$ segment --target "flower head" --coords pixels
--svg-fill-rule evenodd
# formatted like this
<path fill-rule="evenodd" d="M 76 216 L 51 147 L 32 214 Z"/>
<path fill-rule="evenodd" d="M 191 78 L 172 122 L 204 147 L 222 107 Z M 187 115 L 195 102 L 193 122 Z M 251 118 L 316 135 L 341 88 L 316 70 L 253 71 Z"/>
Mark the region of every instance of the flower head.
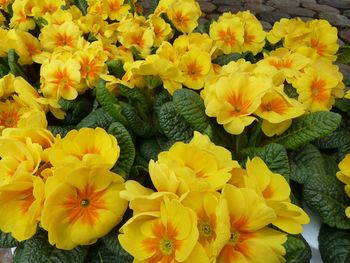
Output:
<path fill-rule="evenodd" d="M 339 180 L 345 184 L 346 184 L 344 188 L 345 191 L 348 196 L 350 196 L 350 154 L 347 154 L 344 159 L 340 162 L 338 166 L 340 170 L 341 171 L 338 171 L 336 175 Z M 350 218 L 350 206 L 348 206 L 345 211 L 346 216 L 349 218 Z"/>

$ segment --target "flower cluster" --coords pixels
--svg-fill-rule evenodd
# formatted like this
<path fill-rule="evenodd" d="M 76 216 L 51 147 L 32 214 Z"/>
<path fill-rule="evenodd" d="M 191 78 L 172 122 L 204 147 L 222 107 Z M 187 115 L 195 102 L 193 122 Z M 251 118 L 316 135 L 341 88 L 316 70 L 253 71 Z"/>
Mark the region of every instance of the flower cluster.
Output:
<path fill-rule="evenodd" d="M 121 192 L 121 196 L 129 201 L 129 206 L 133 211 L 133 217 L 122 226 L 120 231 L 119 240 L 123 247 L 139 262 L 169 262 L 174 259 L 179 262 L 258 262 L 262 254 L 266 255 L 265 262 L 281 262 L 286 251 L 282 245 L 286 240 L 286 234 L 270 227 L 270 223 L 288 233 L 297 234 L 302 232 L 302 224 L 308 223 L 309 219 L 305 212 L 299 207 L 290 202 L 290 188 L 285 178 L 281 175 L 271 172 L 263 161 L 257 157 L 247 162 L 246 169 L 241 168 L 237 162 L 232 160 L 231 153 L 223 147 L 217 146 L 211 142 L 207 136 L 195 132 L 193 139 L 187 144 L 180 142 L 175 143 L 168 151 L 159 153 L 157 161 L 151 160 L 149 164 L 149 173 L 156 191 L 146 188 L 137 182 L 130 180 L 126 182 L 126 190 Z"/>
<path fill-rule="evenodd" d="M 119 192 L 124 189 L 124 181 L 122 177 L 110 171 L 119 156 L 119 147 L 115 138 L 100 128 L 93 129 L 85 128 L 78 131 L 72 130 L 64 138 L 54 137 L 48 130 L 36 128 L 11 128 L 4 131 L 0 141 L 0 210 L 1 214 L 0 225 L 1 231 L 10 232 L 17 240 L 22 241 L 28 239 L 34 235 L 39 225 L 48 232 L 50 243 L 64 249 L 71 249 L 78 245 L 85 245 L 93 243 L 99 238 L 105 235 L 120 222 L 128 203 L 119 197 Z"/>
<path fill-rule="evenodd" d="M 347 154 L 344 158 L 339 164 L 338 166 L 340 170 L 341 171 L 338 171 L 336 175 L 339 180 L 345 184 L 346 184 L 344 188 L 345 191 L 348 196 L 350 196 L 350 154 Z M 350 218 L 350 206 L 346 208 L 345 212 L 346 216 Z"/>

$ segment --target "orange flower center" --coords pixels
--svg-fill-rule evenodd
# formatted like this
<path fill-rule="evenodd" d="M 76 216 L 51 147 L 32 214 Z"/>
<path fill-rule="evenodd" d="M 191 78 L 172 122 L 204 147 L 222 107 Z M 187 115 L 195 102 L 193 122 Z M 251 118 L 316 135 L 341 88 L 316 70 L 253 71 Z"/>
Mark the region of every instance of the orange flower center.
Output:
<path fill-rule="evenodd" d="M 262 102 L 261 106 L 260 107 L 263 112 L 268 112 L 272 111 L 277 113 L 279 114 L 283 114 L 288 110 L 288 106 L 285 101 L 281 98 L 276 98 L 267 102 Z"/>
<path fill-rule="evenodd" d="M 51 82 L 56 85 L 57 85 L 57 88 L 64 89 L 66 90 L 72 88 L 73 86 L 73 81 L 71 80 L 68 72 L 67 69 L 62 69 L 64 70 L 57 70 L 55 74 L 54 75 L 54 80 Z"/>
<path fill-rule="evenodd" d="M 203 68 L 202 66 L 197 64 L 195 60 L 187 65 L 187 73 L 189 76 L 191 78 L 195 80 L 200 78 L 202 77 L 202 73 L 201 72 Z"/>
<path fill-rule="evenodd" d="M 324 56 L 325 50 L 327 46 L 325 46 L 327 45 L 319 42 L 321 41 L 317 40 L 319 39 L 313 38 L 311 40 L 311 47 L 315 48 L 316 49 L 318 54 L 322 56 Z"/>
<path fill-rule="evenodd" d="M 84 78 L 90 77 L 92 78 L 97 76 L 100 68 L 94 60 L 91 60 L 90 62 L 89 58 L 85 57 L 80 61 L 81 67 L 81 77 Z"/>
<path fill-rule="evenodd" d="M 318 101 L 322 101 L 327 100 L 328 96 L 327 95 L 326 88 L 326 84 L 325 80 L 320 80 L 314 79 L 311 84 L 310 88 L 311 92 L 311 95 L 314 99 Z"/>
<path fill-rule="evenodd" d="M 262 193 L 265 199 L 268 199 L 272 197 L 274 193 L 273 189 L 272 189 L 271 185 L 268 185 L 264 190 Z"/>
<path fill-rule="evenodd" d="M 58 46 L 68 46 L 73 47 L 73 40 L 72 36 L 71 36 L 66 33 L 61 33 L 63 34 L 58 33 L 55 37 L 56 40 L 55 45 Z"/>
<path fill-rule="evenodd" d="M 292 68 L 291 67 L 293 63 L 294 62 L 290 59 L 273 59 L 269 61 L 270 65 L 271 65 L 278 69 L 288 68 Z"/>
<path fill-rule="evenodd" d="M 236 41 L 235 36 L 234 30 L 233 32 L 229 27 L 226 31 L 224 30 L 219 31 L 219 37 L 224 43 L 224 45 L 227 45 L 232 47 L 235 46 Z"/>
<path fill-rule="evenodd" d="M 244 44 L 249 45 L 253 44 L 254 39 L 255 41 L 255 37 L 256 36 L 252 35 L 246 33 L 244 37 Z"/>
<path fill-rule="evenodd" d="M 237 94 L 233 94 L 229 99 L 228 101 L 231 105 L 232 106 L 231 115 L 234 116 L 240 116 L 246 114 L 250 105 L 251 104 L 249 100 L 244 100 L 244 99 L 242 94 L 235 95 Z"/>
<path fill-rule="evenodd" d="M 44 14 L 48 12 L 49 13 L 55 13 L 53 12 L 57 11 L 58 7 L 55 5 L 51 3 L 47 5 L 42 8 L 42 13 Z"/>
<path fill-rule="evenodd" d="M 131 38 L 131 44 L 137 45 L 142 49 L 144 47 L 144 43 L 143 34 L 141 33 L 136 33 L 132 35 Z"/>
<path fill-rule="evenodd" d="M 13 127 L 17 127 L 17 124 L 20 118 L 20 116 L 18 112 L 14 109 L 11 110 L 7 112 L 4 112 L 0 113 L 0 125 L 6 127 L 6 128 Z"/>
<path fill-rule="evenodd" d="M 26 190 L 20 193 L 24 197 L 20 200 L 22 201 L 21 208 L 20 208 L 22 213 L 25 214 L 27 213 L 30 207 L 34 201 L 35 199 L 33 195 L 33 188 L 31 188 Z"/>
<path fill-rule="evenodd" d="M 189 20 L 189 17 L 184 15 L 184 14 L 181 13 L 183 12 L 177 12 L 175 13 L 175 17 L 174 21 L 176 25 L 177 24 L 180 27 L 186 27 Z"/>

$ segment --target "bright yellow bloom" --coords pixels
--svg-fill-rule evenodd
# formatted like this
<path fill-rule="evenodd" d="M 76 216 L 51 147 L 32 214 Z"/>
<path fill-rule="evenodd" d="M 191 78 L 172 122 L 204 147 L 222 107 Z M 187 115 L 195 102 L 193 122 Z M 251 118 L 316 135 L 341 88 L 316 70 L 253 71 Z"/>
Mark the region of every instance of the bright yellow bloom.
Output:
<path fill-rule="evenodd" d="M 172 2 L 166 11 L 168 17 L 174 25 L 176 29 L 183 33 L 191 33 L 198 25 L 197 20 L 201 17 L 201 12 L 199 4 L 193 0 L 178 0 Z"/>
<path fill-rule="evenodd" d="M 276 215 L 276 219 L 272 220 L 272 224 L 285 231 L 292 234 L 298 234 L 302 232 L 302 224 L 308 224 L 310 219 L 307 214 L 299 207 L 291 203 L 289 197 L 291 192 L 289 184 L 282 175 L 271 172 L 262 159 L 256 157 L 251 160 L 248 159 L 246 166 L 246 173 L 248 182 L 245 182 L 246 188 L 255 184 L 255 189 L 265 200 L 267 205 L 273 209 Z M 250 179 L 253 182 L 249 182 Z"/>
<path fill-rule="evenodd" d="M 131 29 L 127 32 L 123 32 L 119 39 L 119 40 L 122 44 L 124 47 L 129 48 L 133 47 L 137 49 L 141 54 L 139 54 L 143 57 L 147 57 L 147 56 L 150 52 L 151 47 L 153 46 L 154 40 L 154 33 L 152 29 L 148 28 L 136 27 L 135 29 Z"/>
<path fill-rule="evenodd" d="M 185 78 L 183 84 L 189 88 L 194 89 L 199 89 L 203 88 L 206 75 L 208 74 L 211 68 L 211 57 L 209 53 L 201 51 L 201 50 L 193 48 L 182 56 L 179 63 L 179 67 L 183 74 Z"/>
<path fill-rule="evenodd" d="M 11 18 L 10 23 L 10 27 L 12 28 L 16 28 L 25 31 L 31 30 L 35 28 L 35 23 L 33 19 L 27 16 L 30 12 L 31 6 L 28 0 L 23 0 L 21 1 L 14 1 L 13 6 L 12 4 L 13 15 Z"/>
<path fill-rule="evenodd" d="M 160 17 L 154 15 L 150 15 L 149 22 L 150 20 L 150 26 L 151 26 L 154 33 L 154 44 L 155 46 L 159 46 L 163 41 L 167 41 L 168 40 L 173 36 L 173 32 L 170 25 L 164 21 L 164 19 Z"/>
<path fill-rule="evenodd" d="M 0 79 L 0 97 L 2 100 L 6 99 L 10 96 L 15 92 L 13 82 L 14 84 L 15 76 L 12 74 L 7 74 Z"/>
<path fill-rule="evenodd" d="M 9 31 L 1 27 L 0 28 L 0 56 L 2 57 L 6 57 L 9 47 L 9 41 L 7 36 L 8 32 Z"/>
<path fill-rule="evenodd" d="M 334 90 L 342 86 L 339 86 L 342 82 L 343 77 L 339 70 L 338 66 L 334 65 L 330 62 L 326 60 L 318 60 L 312 64 L 308 67 L 304 69 L 304 73 L 292 84 L 296 88 L 299 95 L 298 100 L 303 103 L 306 108 L 312 112 L 319 111 L 329 111 L 334 103 L 335 100 L 333 94 Z"/>
<path fill-rule="evenodd" d="M 87 165 L 103 165 L 112 168 L 119 157 L 120 149 L 114 136 L 110 135 L 103 129 L 99 127 L 95 129 L 89 128 L 83 128 L 78 131 L 76 130 L 72 130 L 63 138 L 58 137 L 52 147 L 48 151 L 49 160 L 53 166 L 60 166 L 84 164 Z"/>
<path fill-rule="evenodd" d="M 41 17 L 45 15 L 46 14 L 50 14 L 54 13 L 59 10 L 61 6 L 65 6 L 66 4 L 65 0 L 37 0 L 32 2 L 34 2 L 34 5 L 32 9 L 31 10 L 31 15 L 35 16 L 36 17 Z"/>
<path fill-rule="evenodd" d="M 154 15 L 158 16 L 163 13 L 165 13 L 168 8 L 174 1 L 175 0 L 159 0 L 158 3 L 158 4 L 154 12 Z"/>
<path fill-rule="evenodd" d="M 238 163 L 232 160 L 231 153 L 223 147 L 214 145 L 206 135 L 195 132 L 194 137 L 189 144 L 178 142 L 173 145 L 168 151 L 159 153 L 157 162 L 151 160 L 149 164 L 149 171 L 153 184 L 158 191 L 170 192 L 175 193 L 180 196 L 191 190 L 217 190 L 222 188 L 223 186 L 231 177 L 230 172 L 234 167 L 239 167 Z"/>
<path fill-rule="evenodd" d="M 228 212 L 225 222 L 230 231 L 230 235 L 226 240 L 226 244 L 221 251 L 216 262 L 221 263 L 231 262 L 244 263 L 258 263 L 269 262 L 273 263 L 284 262 L 283 256 L 285 253 L 285 249 L 282 245 L 287 239 L 286 234 L 267 227 L 275 218 L 275 214 L 273 210 L 264 203 L 254 190 L 246 188 L 238 188 L 232 185 L 226 185 L 223 190 L 221 195 L 220 202 L 227 206 Z"/>
<path fill-rule="evenodd" d="M 120 198 L 119 195 L 120 191 L 124 189 L 124 182 L 121 176 L 109 171 L 107 167 L 101 166 L 90 166 L 73 169 L 68 167 L 57 168 L 53 170 L 53 176 L 48 178 L 45 188 L 46 199 L 42 213 L 41 222 L 42 227 L 48 231 L 49 240 L 50 244 L 55 245 L 57 248 L 70 250 L 79 245 L 88 245 L 97 241 L 97 239 L 105 235 L 120 222 L 127 207 L 127 201 Z"/>
<path fill-rule="evenodd" d="M 209 36 L 208 34 L 203 34 L 196 32 L 194 33 L 190 33 L 185 35 L 181 35 L 176 38 L 173 43 L 173 46 L 180 57 L 187 52 L 194 49 L 198 49 L 211 55 L 212 55 L 215 50 L 214 42 L 213 41 Z"/>
<path fill-rule="evenodd" d="M 214 84 L 210 88 L 205 97 L 204 101 L 206 108 L 206 114 L 211 117 L 216 117 L 218 123 L 223 124 L 226 131 L 232 134 L 239 134 L 243 132 L 244 128 L 252 123 L 256 118 L 250 115 L 258 108 L 261 102 L 261 99 L 265 92 L 271 87 L 271 83 L 266 79 L 235 72 L 228 77 L 222 77 Z"/>
<path fill-rule="evenodd" d="M 336 175 L 339 180 L 345 184 L 345 185 L 344 189 L 347 195 L 350 196 L 350 154 L 347 154 L 344 158 L 339 164 L 338 166 L 340 170 L 340 171 L 337 172 Z M 345 211 L 346 216 L 350 218 L 350 206 L 348 206 Z"/>
<path fill-rule="evenodd" d="M 183 206 L 178 200 L 165 198 L 161 204 L 159 212 L 147 214 L 148 213 L 139 214 L 133 217 L 120 228 L 121 233 L 118 238 L 123 248 L 134 257 L 137 262 L 149 263 L 154 262 L 209 262 L 204 250 L 201 246 L 197 244 L 198 234 L 196 214 L 189 208 Z"/>
<path fill-rule="evenodd" d="M 233 53 L 241 51 L 241 47 L 244 42 L 244 29 L 243 25 L 241 21 L 238 17 L 230 16 L 221 20 L 219 18 L 218 22 L 214 22 L 210 25 L 209 36 L 213 39 L 216 46 L 220 50 L 225 54 Z"/>
<path fill-rule="evenodd" d="M 88 10 L 88 14 L 97 15 L 101 16 L 105 21 L 108 18 L 112 20 L 116 20 L 120 21 L 121 20 L 129 14 L 129 12 L 130 6 L 123 2 L 127 2 L 123 0 L 101 0 L 103 1 L 97 0 L 99 1 L 93 0 L 88 0 L 89 5 Z"/>
<path fill-rule="evenodd" d="M 15 178 L 8 184 L 0 187 L 0 211 L 1 215 L 0 220 L 0 230 L 6 233 L 10 232 L 13 237 L 19 241 L 22 241 L 30 238 L 35 234 L 39 221 L 43 203 L 44 201 L 44 182 L 38 177 L 27 175 L 23 175 Z"/>

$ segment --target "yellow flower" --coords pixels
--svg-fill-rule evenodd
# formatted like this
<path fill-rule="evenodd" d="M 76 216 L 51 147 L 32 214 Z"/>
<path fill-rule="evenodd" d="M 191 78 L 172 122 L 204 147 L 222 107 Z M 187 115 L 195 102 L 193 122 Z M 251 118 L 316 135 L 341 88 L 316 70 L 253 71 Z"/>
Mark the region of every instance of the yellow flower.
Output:
<path fill-rule="evenodd" d="M 72 130 L 63 138 L 58 137 L 52 147 L 48 151 L 49 160 L 53 166 L 78 165 L 78 164 L 93 165 L 103 165 L 112 168 L 116 162 L 119 156 L 120 149 L 114 136 L 108 134 L 104 129 L 100 128 L 93 129 L 91 128 L 83 128 L 78 131 L 76 130 Z"/>
<path fill-rule="evenodd" d="M 161 204 L 159 212 L 149 214 L 145 213 L 134 216 L 121 227 L 121 233 L 118 238 L 123 248 L 134 257 L 137 262 L 151 263 L 152 262 L 209 262 L 204 250 L 201 246 L 197 244 L 198 235 L 197 224 L 197 219 L 195 213 L 189 208 L 183 206 L 178 200 L 165 198 Z"/>
<path fill-rule="evenodd" d="M 119 38 L 119 40 L 122 44 L 124 47 L 129 48 L 133 47 L 137 49 L 141 54 L 139 54 L 143 57 L 147 57 L 147 56 L 150 52 L 151 47 L 153 46 L 154 40 L 154 33 L 152 29 L 150 28 L 146 28 L 138 27 L 133 30 L 128 31 L 124 33 L 121 33 L 124 35 Z"/>
<path fill-rule="evenodd" d="M 149 167 L 150 176 L 155 187 L 159 191 L 170 192 L 175 193 L 180 196 L 191 190 L 217 190 L 222 188 L 223 186 L 231 177 L 230 172 L 234 167 L 239 167 L 238 163 L 232 160 L 231 153 L 223 147 L 214 145 L 206 135 L 195 132 L 194 137 L 189 144 L 178 142 L 173 145 L 168 151 L 159 153 L 157 162 L 150 160 Z"/>
<path fill-rule="evenodd" d="M 185 78 L 183 84 L 189 88 L 194 89 L 201 89 L 204 85 L 205 77 L 209 72 L 211 68 L 211 57 L 209 53 L 205 52 L 195 48 L 193 48 L 182 56 L 179 63 L 179 67 L 183 74 Z"/>
<path fill-rule="evenodd" d="M 215 46 L 213 45 L 213 41 L 209 36 L 208 34 L 203 34 L 196 32 L 194 33 L 190 33 L 185 35 L 181 35 L 177 37 L 174 41 L 173 46 L 180 57 L 187 52 L 194 49 L 198 49 L 211 55 L 213 54 L 215 50 Z"/>
<path fill-rule="evenodd" d="M 50 14 L 54 13 L 59 10 L 61 6 L 65 6 L 66 4 L 64 0 L 39 0 L 41 1 L 36 1 L 35 0 L 33 8 L 31 10 L 31 15 L 38 17 L 41 17 L 48 13 Z"/>
<path fill-rule="evenodd" d="M 108 17 L 112 20 L 116 20 L 120 21 L 121 20 L 128 15 L 130 7 L 130 6 L 124 3 L 126 1 L 122 0 L 104 0 L 100 1 L 92 0 L 88 0 L 89 5 L 88 10 L 88 14 L 97 15 L 101 16 L 105 21 Z"/>
<path fill-rule="evenodd" d="M 345 185 L 344 189 L 347 195 L 350 196 L 350 154 L 347 154 L 344 158 L 339 164 L 338 166 L 340 170 L 336 174 L 337 178 L 346 185 Z M 349 218 L 350 218 L 350 206 L 348 206 L 345 211 L 346 216 Z"/>
<path fill-rule="evenodd" d="M 44 182 L 38 177 L 27 175 L 23 175 L 15 178 L 8 184 L 0 187 L 0 211 L 1 215 L 0 220 L 0 230 L 6 233 L 10 232 L 13 237 L 19 241 L 23 241 L 30 238 L 35 234 L 40 217 L 44 200 Z"/>
<path fill-rule="evenodd" d="M 299 94 L 298 99 L 306 108 L 312 112 L 319 111 L 329 111 L 334 103 L 335 100 L 333 94 L 334 90 L 337 89 L 342 82 L 343 77 L 339 70 L 338 66 L 334 65 L 330 62 L 326 60 L 318 60 L 312 64 L 308 67 L 304 69 L 304 72 L 293 84 Z"/>
<path fill-rule="evenodd" d="M 159 46 L 163 41 L 167 41 L 168 40 L 173 36 L 173 32 L 170 25 L 164 21 L 164 19 L 160 17 L 154 15 L 150 15 L 150 19 L 149 17 L 150 22 L 150 26 L 151 26 L 154 33 L 154 44 L 155 46 Z"/>
<path fill-rule="evenodd" d="M 101 166 L 90 166 L 73 169 L 70 167 L 64 167 L 53 170 L 53 176 L 48 178 L 45 188 L 46 199 L 42 213 L 41 221 L 42 227 L 48 231 L 49 240 L 50 244 L 55 245 L 57 248 L 70 250 L 79 245 L 88 245 L 97 241 L 97 239 L 105 235 L 120 222 L 127 207 L 127 201 L 120 198 L 119 195 L 120 191 L 124 189 L 124 180 L 118 175 L 109 171 L 107 167 Z"/>
<path fill-rule="evenodd" d="M 1 100 L 6 99 L 15 92 L 13 83 L 14 83 L 15 76 L 11 73 L 4 76 L 0 79 L 0 98 L 3 99 Z"/>
<path fill-rule="evenodd" d="M 17 28 L 22 30 L 25 31 L 31 30 L 35 28 L 35 23 L 33 19 L 29 17 L 28 16 L 31 7 L 28 0 L 24 0 L 20 1 L 15 1 L 12 5 L 13 15 L 10 20 L 10 27 L 13 28 Z"/>
<path fill-rule="evenodd" d="M 265 92 L 271 87 L 271 83 L 266 79 L 235 72 L 228 77 L 222 77 L 214 84 L 210 88 L 204 99 L 206 110 L 206 114 L 211 117 L 216 117 L 219 124 L 223 124 L 226 131 L 232 134 L 239 134 L 243 132 L 244 128 L 252 123 L 256 117 L 250 116 L 259 106 L 261 102 L 261 99 Z"/>
<path fill-rule="evenodd" d="M 216 262 L 220 263 L 233 262 L 241 263 L 252 262 L 269 262 L 273 263 L 284 262 L 283 256 L 285 253 L 285 249 L 282 245 L 287 239 L 286 234 L 267 227 L 275 218 L 275 214 L 273 210 L 266 205 L 252 189 L 244 188 L 238 188 L 232 185 L 226 185 L 222 192 L 220 200 L 227 207 L 228 213 L 225 222 L 230 231 L 230 236 L 226 239 L 226 243 L 219 255 Z"/>
<path fill-rule="evenodd" d="M 231 16 L 222 19 L 217 22 L 213 22 L 210 26 L 209 35 L 213 39 L 216 46 L 220 50 L 225 54 L 233 53 L 237 52 L 241 52 L 241 47 L 244 42 L 244 29 L 243 25 L 241 21 L 238 17 Z"/>

